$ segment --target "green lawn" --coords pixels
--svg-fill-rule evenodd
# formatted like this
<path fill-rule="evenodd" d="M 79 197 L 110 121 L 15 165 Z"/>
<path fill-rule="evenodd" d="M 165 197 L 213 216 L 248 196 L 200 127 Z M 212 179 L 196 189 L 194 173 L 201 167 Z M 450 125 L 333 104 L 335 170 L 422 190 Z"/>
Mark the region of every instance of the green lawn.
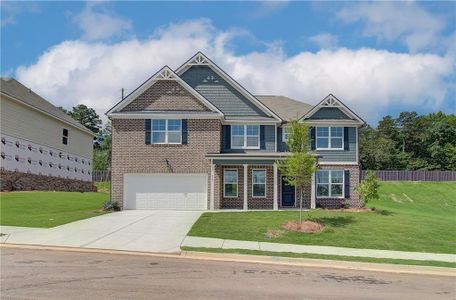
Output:
<path fill-rule="evenodd" d="M 58 192 L 11 192 L 7 193 L 1 193 L 0 200 L 1 216 L 0 221 L 0 225 L 31 227 L 43 227 L 47 228 L 103 214 L 102 207 L 103 203 L 108 200 L 108 193 Z"/>
<path fill-rule="evenodd" d="M 322 233 L 310 234 L 286 231 L 279 237 L 269 239 L 265 236 L 268 230 L 282 230 L 280 225 L 287 221 L 298 218 L 298 212 L 294 211 L 264 212 L 242 212 L 208 213 L 203 214 L 190 231 L 188 235 L 229 239 L 313 245 L 320 245 L 424 252 L 449 253 L 456 254 L 456 183 L 383 182 L 380 190 L 381 196 L 379 200 L 369 203 L 368 207 L 375 207 L 376 212 L 348 212 L 317 210 L 305 213 L 306 217 L 324 223 L 326 227 Z"/>

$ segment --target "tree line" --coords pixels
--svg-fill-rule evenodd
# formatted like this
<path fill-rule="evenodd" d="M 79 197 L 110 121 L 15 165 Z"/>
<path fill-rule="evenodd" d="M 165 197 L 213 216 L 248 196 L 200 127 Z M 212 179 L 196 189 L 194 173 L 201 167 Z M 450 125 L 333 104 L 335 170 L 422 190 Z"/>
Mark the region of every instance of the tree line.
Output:
<path fill-rule="evenodd" d="M 368 126 L 364 127 L 360 130 L 360 158 L 363 169 L 376 170 L 456 170 L 456 116 L 453 114 L 446 114 L 442 112 L 419 115 L 415 112 L 401 112 L 397 118 L 388 115 L 379 121 L 376 128 Z"/>
<path fill-rule="evenodd" d="M 456 116 L 452 114 L 446 114 L 442 112 L 419 115 L 415 112 L 401 112 L 397 118 L 388 115 L 378 122 L 377 127 L 366 126 L 360 129 L 360 160 L 363 169 L 374 170 L 456 170 Z M 111 122 L 109 121 L 103 126 L 101 118 L 94 110 L 81 103 L 70 110 L 61 109 L 66 113 L 85 126 L 97 135 L 94 142 L 93 170 L 105 170 L 110 167 L 111 155 Z"/>

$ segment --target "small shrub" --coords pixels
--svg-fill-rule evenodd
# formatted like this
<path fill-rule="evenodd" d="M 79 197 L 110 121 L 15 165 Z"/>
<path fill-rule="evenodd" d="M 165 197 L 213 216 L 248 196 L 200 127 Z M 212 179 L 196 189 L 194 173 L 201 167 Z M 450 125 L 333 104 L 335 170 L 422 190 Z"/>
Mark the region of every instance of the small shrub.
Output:
<path fill-rule="evenodd" d="M 103 210 L 108 211 L 120 211 L 120 207 L 117 201 L 107 200 L 103 205 Z"/>
<path fill-rule="evenodd" d="M 374 200 L 379 198 L 378 190 L 380 185 L 378 180 L 373 171 L 368 171 L 366 177 L 360 184 L 357 188 L 356 190 L 357 190 L 360 196 L 364 206 L 365 206 L 368 201 Z"/>

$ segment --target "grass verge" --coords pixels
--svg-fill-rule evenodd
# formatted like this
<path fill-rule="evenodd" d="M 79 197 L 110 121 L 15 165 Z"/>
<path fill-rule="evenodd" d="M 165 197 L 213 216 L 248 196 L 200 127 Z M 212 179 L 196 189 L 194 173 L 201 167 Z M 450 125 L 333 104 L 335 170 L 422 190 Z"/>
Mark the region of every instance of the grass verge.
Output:
<path fill-rule="evenodd" d="M 283 252 L 275 252 L 254 250 L 236 249 L 207 248 L 201 247 L 189 247 L 185 246 L 180 248 L 185 251 L 207 252 L 216 253 L 229 253 L 253 255 L 276 256 L 298 258 L 320 259 L 329 260 L 349 261 L 360 262 L 380 263 L 387 264 L 412 265 L 456 268 L 456 263 L 446 262 L 413 260 L 391 259 L 346 256 L 327 255 L 299 253 Z"/>

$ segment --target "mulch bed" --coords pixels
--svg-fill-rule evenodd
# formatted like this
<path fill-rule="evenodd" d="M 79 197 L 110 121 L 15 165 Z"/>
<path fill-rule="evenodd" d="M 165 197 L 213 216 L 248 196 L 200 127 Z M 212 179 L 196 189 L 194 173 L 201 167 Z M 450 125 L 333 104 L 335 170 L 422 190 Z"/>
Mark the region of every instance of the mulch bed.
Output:
<path fill-rule="evenodd" d="M 317 233 L 323 231 L 324 227 L 324 225 L 320 223 L 308 220 L 306 220 L 301 223 L 298 221 L 289 221 L 286 223 L 282 225 L 282 228 L 292 231 L 302 232 L 307 233 Z"/>

